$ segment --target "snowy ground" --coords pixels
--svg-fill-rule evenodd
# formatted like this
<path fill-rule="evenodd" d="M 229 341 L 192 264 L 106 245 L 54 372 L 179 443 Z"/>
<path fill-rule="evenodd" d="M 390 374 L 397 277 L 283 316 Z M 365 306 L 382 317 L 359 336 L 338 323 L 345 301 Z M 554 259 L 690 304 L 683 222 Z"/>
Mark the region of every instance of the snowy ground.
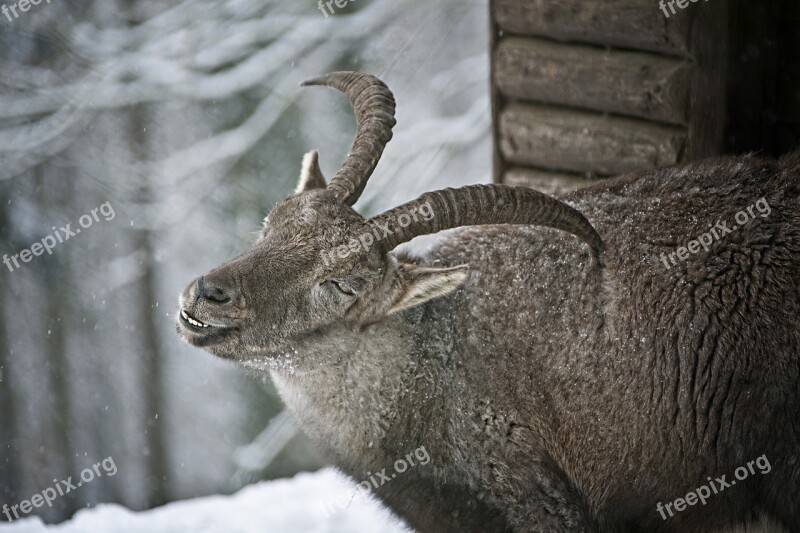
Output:
<path fill-rule="evenodd" d="M 188 533 L 306 533 L 363 533 L 379 531 L 383 533 L 409 533 L 408 529 L 376 502 L 355 493 L 355 486 L 331 468 L 314 473 L 304 473 L 290 479 L 259 483 L 245 488 L 232 496 L 215 496 L 172 503 L 146 512 L 136 513 L 118 505 L 105 504 L 78 512 L 71 521 L 47 527 L 38 519 L 31 518 L 0 526 L 2 533 Z"/>

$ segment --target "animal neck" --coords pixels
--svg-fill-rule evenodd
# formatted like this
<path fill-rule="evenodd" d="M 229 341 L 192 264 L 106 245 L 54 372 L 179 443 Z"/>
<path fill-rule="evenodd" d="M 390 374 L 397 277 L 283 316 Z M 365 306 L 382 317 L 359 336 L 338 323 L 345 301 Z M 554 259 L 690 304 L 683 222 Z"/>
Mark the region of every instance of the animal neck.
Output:
<path fill-rule="evenodd" d="M 303 341 L 285 359 L 276 361 L 270 370 L 271 377 L 281 398 L 292 412 L 300 428 L 306 433 L 324 450 L 346 464 L 355 464 L 356 459 L 377 452 L 382 441 L 386 440 L 396 418 L 401 415 L 398 402 L 404 390 L 404 381 L 419 354 L 405 321 L 397 317 L 390 317 L 363 330 L 351 329 L 341 326 Z M 353 453 L 352 461 L 344 453 Z"/>

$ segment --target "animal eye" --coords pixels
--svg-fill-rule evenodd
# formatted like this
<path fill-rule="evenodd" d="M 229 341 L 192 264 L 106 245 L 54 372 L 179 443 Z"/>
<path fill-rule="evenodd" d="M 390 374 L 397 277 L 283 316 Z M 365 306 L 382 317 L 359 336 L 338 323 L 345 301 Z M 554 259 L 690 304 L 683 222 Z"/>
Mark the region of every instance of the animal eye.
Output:
<path fill-rule="evenodd" d="M 342 280 L 329 280 L 340 292 L 349 296 L 354 296 L 355 292 L 351 286 L 346 282 Z"/>

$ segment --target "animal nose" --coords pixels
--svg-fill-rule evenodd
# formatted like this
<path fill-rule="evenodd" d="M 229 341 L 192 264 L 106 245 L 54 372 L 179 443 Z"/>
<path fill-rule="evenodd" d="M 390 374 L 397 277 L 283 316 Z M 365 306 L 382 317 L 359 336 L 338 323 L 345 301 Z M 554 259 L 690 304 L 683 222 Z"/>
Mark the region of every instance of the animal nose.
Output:
<path fill-rule="evenodd" d="M 228 303 L 233 300 L 236 295 L 234 289 L 223 285 L 212 280 L 207 280 L 205 276 L 201 276 L 197 281 L 196 290 L 197 299 L 204 299 L 214 304 L 222 305 Z"/>

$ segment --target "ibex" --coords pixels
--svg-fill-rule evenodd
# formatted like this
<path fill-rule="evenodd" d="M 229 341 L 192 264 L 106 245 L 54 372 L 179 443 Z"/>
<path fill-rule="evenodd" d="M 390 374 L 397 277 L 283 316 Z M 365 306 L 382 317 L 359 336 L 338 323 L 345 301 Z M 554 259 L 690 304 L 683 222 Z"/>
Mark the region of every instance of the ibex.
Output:
<path fill-rule="evenodd" d="M 427 532 L 506 531 L 700 532 L 746 530 L 767 522 L 779 530 L 800 531 L 800 272 L 800 154 L 773 163 L 748 156 L 713 160 L 615 178 L 554 198 L 526 188 L 484 185 L 437 191 L 368 220 L 352 209 L 377 164 L 395 124 L 393 95 L 379 79 L 359 73 L 334 73 L 305 83 L 334 87 L 348 96 L 357 115 L 357 135 L 341 170 L 326 184 L 315 151 L 304 158 L 298 191 L 269 212 L 257 241 L 248 251 L 191 282 L 181 296 L 178 330 L 183 339 L 216 355 L 269 374 L 296 421 L 341 470 L 361 481 L 424 445 L 431 464 L 397 474 L 374 494 L 416 530 Z M 688 255 L 673 252 L 710 228 L 734 225 L 735 214 L 760 199 L 772 209 Z M 447 235 L 424 258 L 392 251 L 417 236 L 464 227 Z M 702 503 L 687 493 L 724 476 Z M 756 456 L 772 464 L 769 473 L 752 471 Z"/>

